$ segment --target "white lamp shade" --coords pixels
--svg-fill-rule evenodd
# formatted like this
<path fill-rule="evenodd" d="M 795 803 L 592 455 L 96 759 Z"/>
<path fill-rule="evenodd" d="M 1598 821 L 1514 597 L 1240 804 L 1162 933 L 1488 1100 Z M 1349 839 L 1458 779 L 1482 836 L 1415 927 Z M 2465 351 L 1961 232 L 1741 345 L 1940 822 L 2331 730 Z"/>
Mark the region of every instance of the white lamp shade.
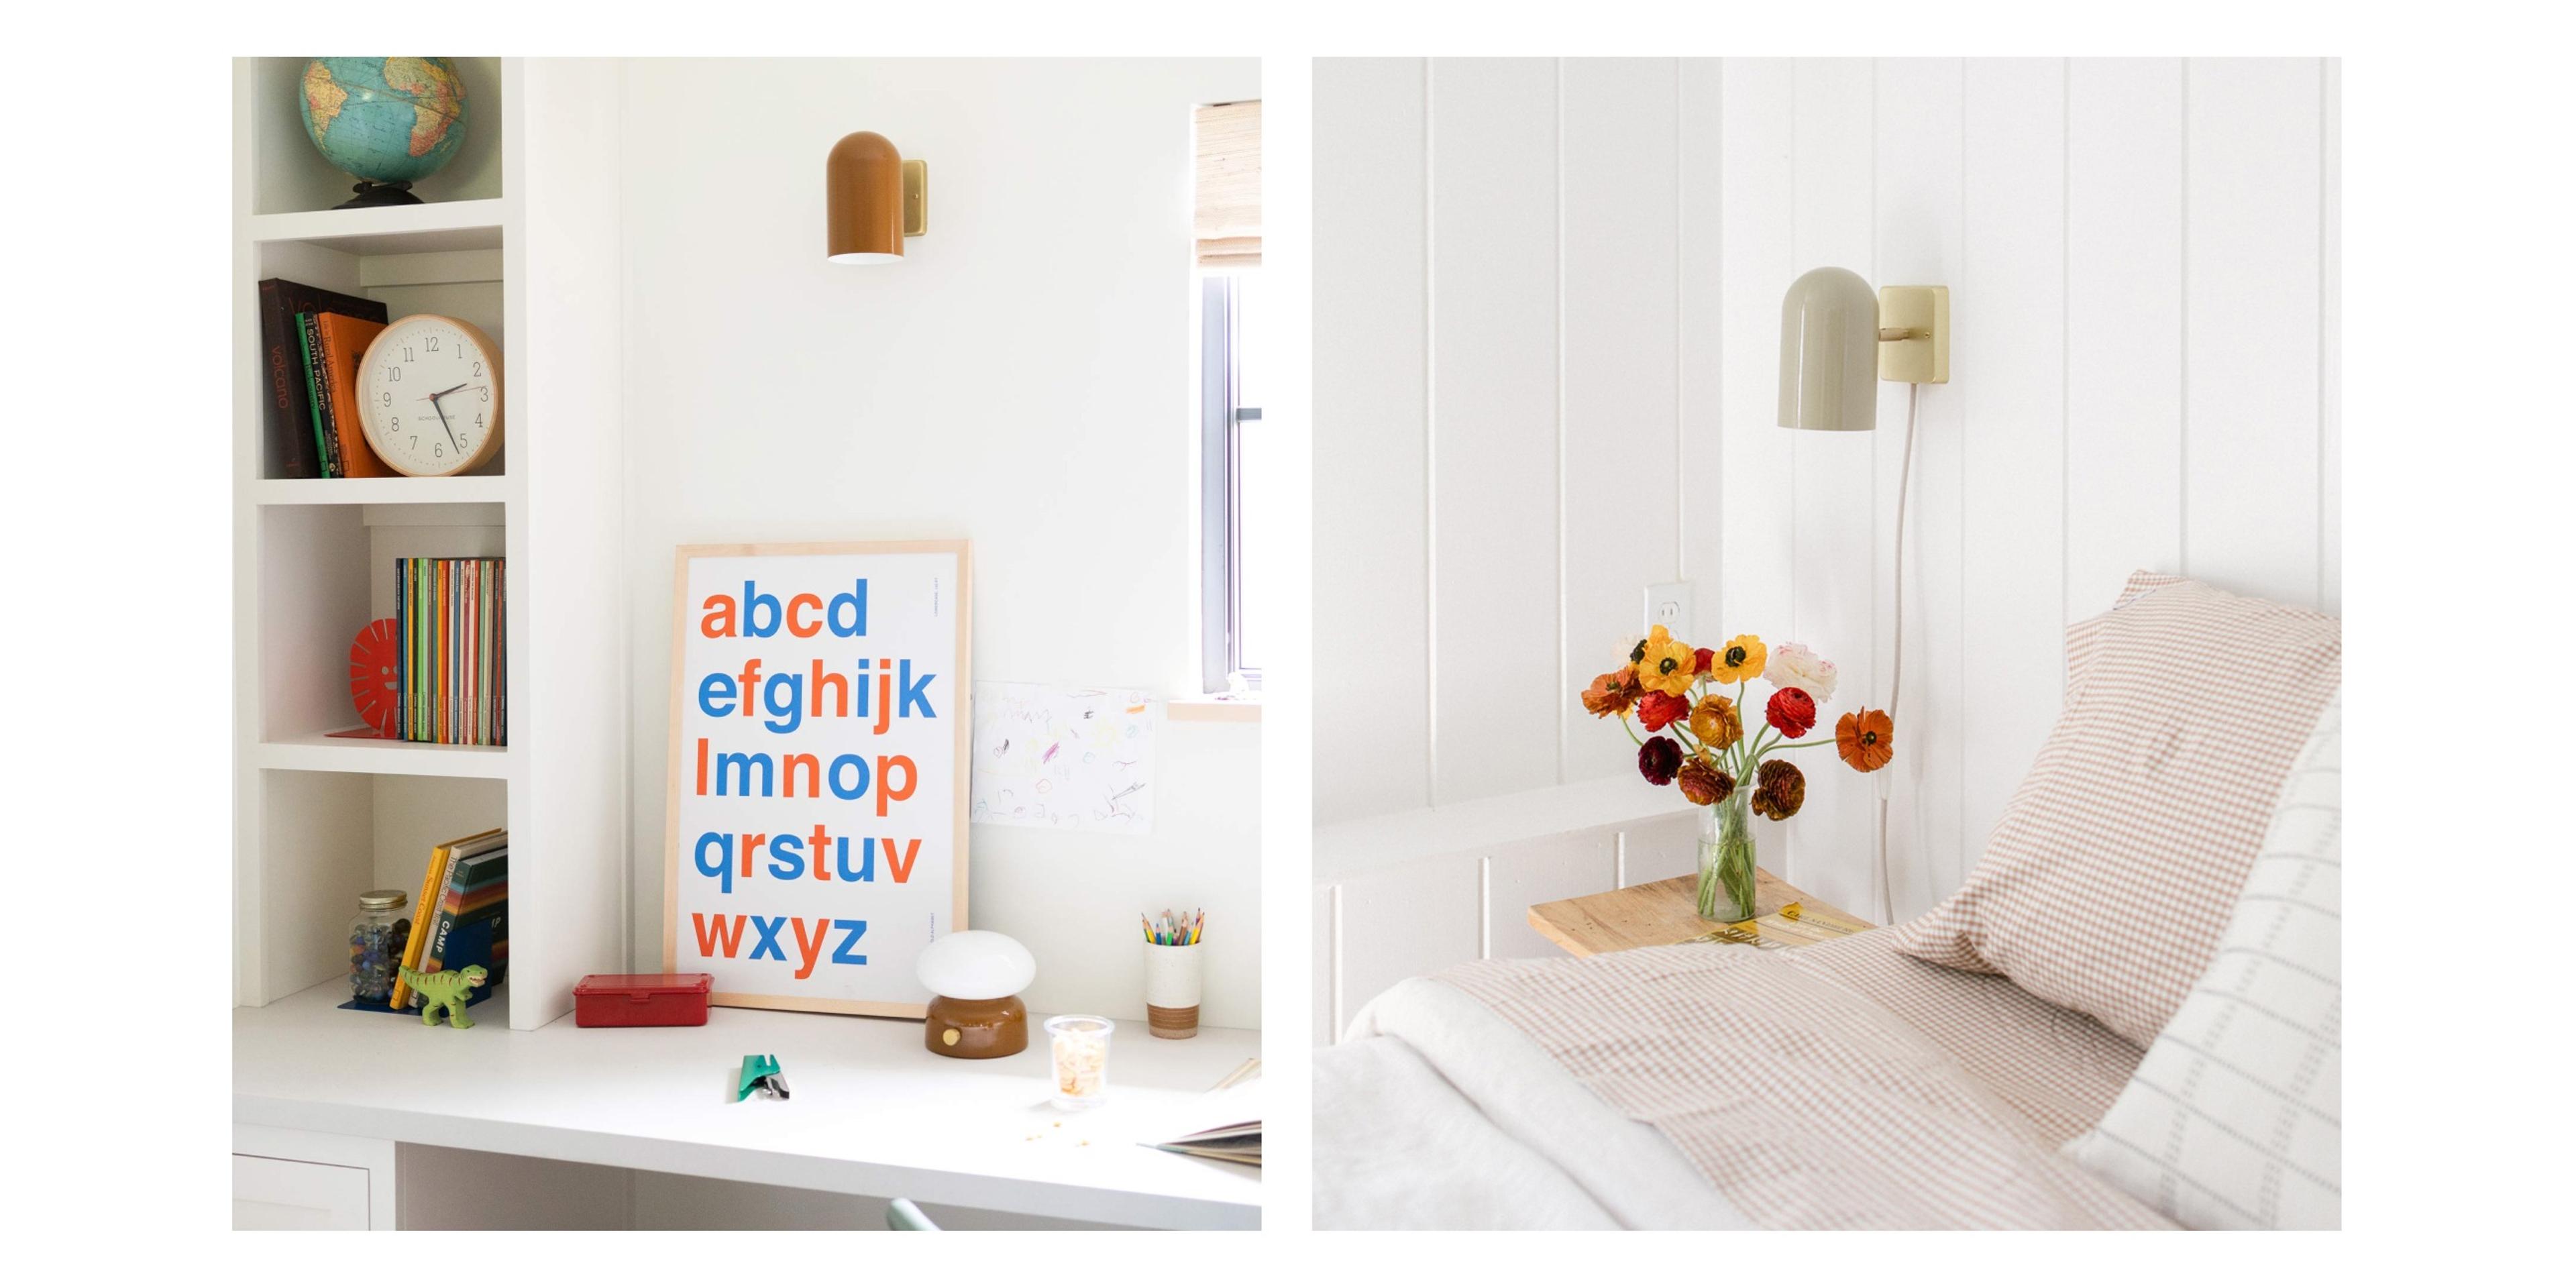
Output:
<path fill-rule="evenodd" d="M 1878 378 L 1878 298 L 1866 281 L 1849 269 L 1829 267 L 1812 270 L 1795 280 L 1784 298 L 1780 340 L 1779 425 L 1798 429 L 1868 431 L 1874 429 Z"/>
<path fill-rule="evenodd" d="M 916 969 L 919 981 L 937 995 L 962 1000 L 987 1000 L 1011 996 L 1025 989 L 1035 976 L 1034 956 L 1019 941 L 995 931 L 960 931 L 934 941 L 919 956 Z"/>

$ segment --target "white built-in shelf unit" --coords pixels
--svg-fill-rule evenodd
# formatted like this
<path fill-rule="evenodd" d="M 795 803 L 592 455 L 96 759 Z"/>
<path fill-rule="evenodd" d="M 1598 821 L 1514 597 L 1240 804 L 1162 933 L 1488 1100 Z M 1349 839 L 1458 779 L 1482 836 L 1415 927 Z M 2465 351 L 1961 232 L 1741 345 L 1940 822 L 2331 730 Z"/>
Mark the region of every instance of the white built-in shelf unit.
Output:
<path fill-rule="evenodd" d="M 475 1014 L 531 1030 L 567 1012 L 581 974 L 624 969 L 624 636 L 619 594 L 619 293 L 614 70 L 604 63 L 461 58 L 471 117 L 457 158 L 414 190 L 424 204 L 342 211 L 353 180 L 327 164 L 305 136 L 297 103 L 303 58 L 237 59 L 234 80 L 234 558 L 235 1004 L 259 1006 L 345 978 L 347 929 L 360 891 L 388 886 L 416 893 L 433 843 L 502 824 L 511 829 L 509 988 Z M 266 432 L 257 282 L 275 276 L 383 301 L 392 316 L 435 311 L 483 328 L 504 352 L 505 447 L 470 478 L 284 479 Z M 328 738 L 360 723 L 345 682 L 349 647 L 366 622 L 393 614 L 393 561 L 406 556 L 494 556 L 507 557 L 508 747 L 474 747 Z M 399 1017 L 346 1012 L 350 1025 L 400 1023 Z"/>

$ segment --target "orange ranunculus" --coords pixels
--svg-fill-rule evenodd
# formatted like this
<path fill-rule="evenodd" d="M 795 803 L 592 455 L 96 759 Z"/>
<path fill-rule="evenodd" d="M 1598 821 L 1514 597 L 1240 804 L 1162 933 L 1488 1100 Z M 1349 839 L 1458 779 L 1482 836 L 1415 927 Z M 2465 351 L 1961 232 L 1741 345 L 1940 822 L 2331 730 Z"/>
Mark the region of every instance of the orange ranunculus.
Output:
<path fill-rule="evenodd" d="M 1714 651 L 1710 673 L 1717 682 L 1727 684 L 1742 683 L 1761 676 L 1767 664 L 1767 651 L 1758 636 L 1741 635 L 1732 639 L 1722 648 Z"/>
<path fill-rule="evenodd" d="M 1859 712 L 1843 714 L 1838 720 L 1836 730 L 1837 750 L 1842 760 L 1860 772 L 1872 772 L 1889 764 L 1893 754 L 1893 728 L 1891 719 L 1884 711 L 1865 709 Z"/>
<path fill-rule="evenodd" d="M 1640 646 L 1635 668 L 1639 683 L 1648 690 L 1678 696 L 1686 694 L 1692 685 L 1696 668 L 1694 650 L 1687 644 L 1672 638 L 1667 628 L 1657 624 Z"/>
<path fill-rule="evenodd" d="M 1703 699 L 1691 713 L 1688 725 L 1693 736 L 1703 744 L 1712 748 L 1722 748 L 1734 745 L 1742 735 L 1741 719 L 1732 700 L 1722 696 L 1712 696 Z"/>
<path fill-rule="evenodd" d="M 1682 792 L 1693 804 L 1705 806 L 1719 803 L 1732 793 L 1736 784 L 1731 776 L 1719 769 L 1706 757 L 1690 759 L 1678 772 L 1678 784 Z"/>
<path fill-rule="evenodd" d="M 1642 691 L 1631 668 L 1622 669 L 1598 676 L 1581 695 L 1585 710 L 1597 717 L 1628 712 Z"/>
<path fill-rule="evenodd" d="M 1750 799 L 1752 810 L 1776 821 L 1784 820 L 1796 814 L 1803 805 L 1805 782 L 1802 771 L 1786 760 L 1775 759 L 1762 762 L 1757 768 L 1757 784 Z"/>
<path fill-rule="evenodd" d="M 1658 732 L 1673 724 L 1687 719 L 1692 709 L 1687 698 L 1659 692 L 1650 691 L 1641 696 L 1637 704 L 1637 713 L 1648 732 Z"/>

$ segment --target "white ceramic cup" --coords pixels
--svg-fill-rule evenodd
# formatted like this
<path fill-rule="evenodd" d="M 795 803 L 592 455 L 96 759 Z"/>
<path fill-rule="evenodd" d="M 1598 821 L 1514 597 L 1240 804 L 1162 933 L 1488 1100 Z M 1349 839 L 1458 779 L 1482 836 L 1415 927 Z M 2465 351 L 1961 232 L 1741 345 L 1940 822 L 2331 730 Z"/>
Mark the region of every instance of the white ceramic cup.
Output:
<path fill-rule="evenodd" d="M 1149 1031 L 1153 1037 L 1175 1039 L 1194 1037 L 1197 1029 L 1202 987 L 1201 944 L 1159 945 L 1145 944 L 1145 986 Z"/>

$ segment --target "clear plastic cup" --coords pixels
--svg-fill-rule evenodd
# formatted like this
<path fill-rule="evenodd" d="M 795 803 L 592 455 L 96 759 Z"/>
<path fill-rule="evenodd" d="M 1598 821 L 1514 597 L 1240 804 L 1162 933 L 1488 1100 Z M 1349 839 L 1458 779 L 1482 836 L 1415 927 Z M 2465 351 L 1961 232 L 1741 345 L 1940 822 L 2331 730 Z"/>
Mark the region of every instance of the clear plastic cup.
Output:
<path fill-rule="evenodd" d="M 1054 1085 L 1050 1103 L 1058 1109 L 1079 1110 L 1101 1103 L 1108 1093 L 1107 1065 L 1110 1040 L 1115 1028 L 1114 1021 L 1094 1015 L 1062 1015 L 1051 1018 L 1043 1025 L 1050 1038 Z"/>

